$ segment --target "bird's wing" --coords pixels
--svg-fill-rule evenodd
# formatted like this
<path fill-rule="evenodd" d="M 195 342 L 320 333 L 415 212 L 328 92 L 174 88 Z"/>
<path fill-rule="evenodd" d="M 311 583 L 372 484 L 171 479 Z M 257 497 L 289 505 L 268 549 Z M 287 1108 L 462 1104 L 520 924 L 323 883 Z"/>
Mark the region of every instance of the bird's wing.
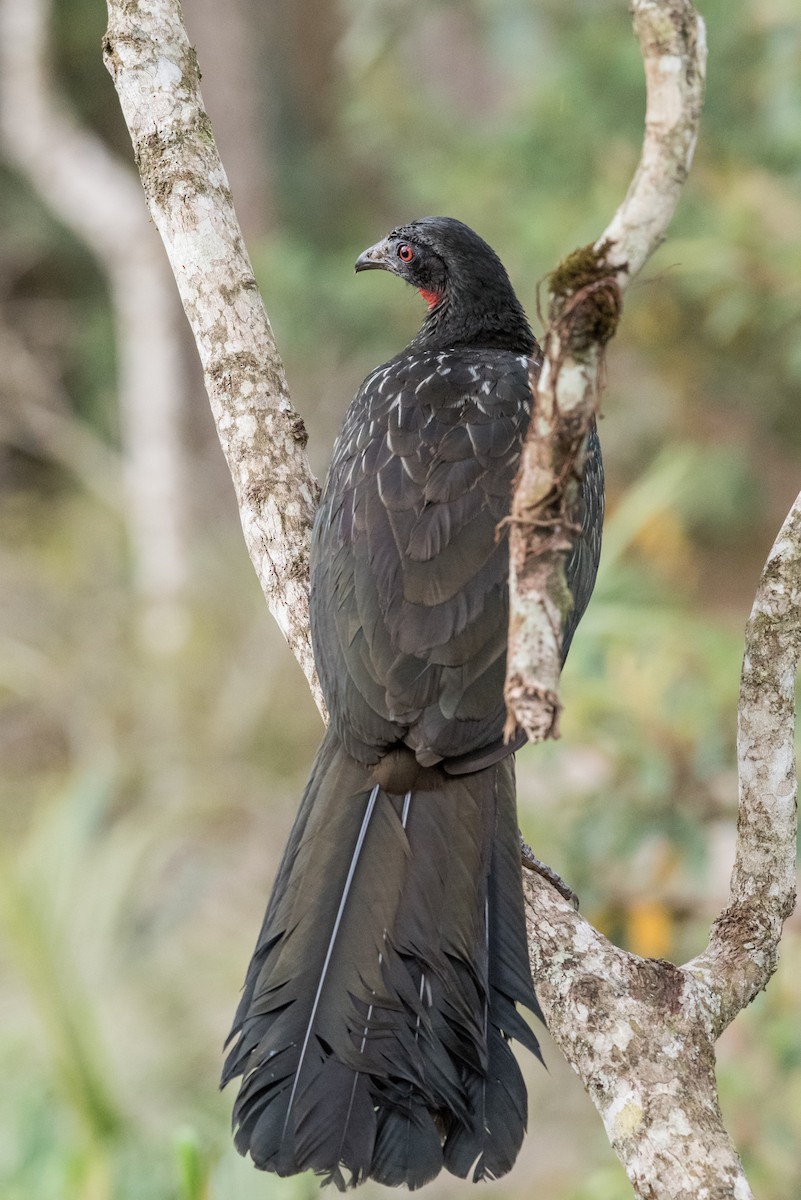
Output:
<path fill-rule="evenodd" d="M 312 608 L 316 658 L 332 716 L 345 745 L 362 761 L 377 758 L 387 744 L 404 738 L 424 763 L 472 752 L 499 738 L 504 719 L 502 693 L 507 626 L 507 542 L 497 528 L 507 510 L 531 403 L 527 358 L 504 351 L 459 350 L 443 352 L 410 352 L 370 375 L 352 404 L 337 446 L 315 529 L 312 564 Z"/>
<path fill-rule="evenodd" d="M 596 425 L 594 420 L 588 434 L 585 461 L 578 503 L 572 519 L 581 528 L 566 565 L 566 579 L 573 598 L 573 606 L 565 623 L 562 650 L 562 662 L 566 659 L 574 633 L 590 599 L 594 587 L 600 559 L 604 508 L 604 475 L 600 444 Z"/>

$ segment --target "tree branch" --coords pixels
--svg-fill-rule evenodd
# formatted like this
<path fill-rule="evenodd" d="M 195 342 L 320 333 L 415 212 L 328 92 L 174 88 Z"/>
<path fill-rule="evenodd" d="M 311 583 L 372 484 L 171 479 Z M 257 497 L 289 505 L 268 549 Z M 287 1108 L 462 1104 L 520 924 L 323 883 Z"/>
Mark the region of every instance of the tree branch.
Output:
<path fill-rule="evenodd" d="M 544 362 L 538 379 L 531 378 L 536 401 L 531 426 L 524 446 L 510 520 L 510 631 L 505 692 L 508 710 L 507 737 L 522 726 L 533 743 L 558 734 L 561 629 L 570 601 L 563 571 L 572 542 L 570 515 L 575 503 L 582 465 L 584 437 L 597 408 L 606 345 L 618 326 L 623 291 L 664 238 L 690 168 L 697 138 L 703 98 L 706 60 L 705 26 L 689 0 L 633 0 L 632 13 L 645 67 L 647 98 L 645 136 L 640 160 L 627 195 L 606 230 L 596 242 L 569 255 L 549 276 L 548 321 L 543 340 Z"/>
<path fill-rule="evenodd" d="M 638 1197 L 746 1199 L 752 1195 L 721 1118 L 714 1079 L 714 1042 L 724 1027 L 766 986 L 775 967 L 783 922 L 794 908 L 796 835 L 794 743 L 794 684 L 801 648 L 801 493 L 785 522 L 764 569 L 747 630 L 740 701 L 738 845 L 729 905 L 714 924 L 708 949 L 681 968 L 664 961 L 643 960 L 612 945 L 537 875 L 526 878 L 532 968 L 540 1001 L 552 1035 L 590 1093 Z"/>
<path fill-rule="evenodd" d="M 218 433 L 234 483 L 246 544 L 269 607 L 305 674 L 321 713 L 325 709 L 312 657 L 308 616 L 308 549 L 313 516 L 319 492 L 305 450 L 307 437 L 304 423 L 291 404 L 285 374 L 234 211 L 231 194 L 200 93 L 197 61 L 184 29 L 179 0 L 108 0 L 109 24 L 104 44 L 104 59 L 117 89 L 152 217 L 162 237 L 197 345 Z"/>
<path fill-rule="evenodd" d="M 793 911 L 796 898 L 796 774 L 794 750 L 795 714 L 795 681 L 801 649 L 801 497 L 800 493 L 783 525 L 763 571 L 747 628 L 738 713 L 739 808 L 736 859 L 732 876 L 730 904 L 715 921 L 706 950 L 685 967 L 707 986 L 714 1008 L 716 1035 L 766 986 L 776 967 L 783 923 Z"/>

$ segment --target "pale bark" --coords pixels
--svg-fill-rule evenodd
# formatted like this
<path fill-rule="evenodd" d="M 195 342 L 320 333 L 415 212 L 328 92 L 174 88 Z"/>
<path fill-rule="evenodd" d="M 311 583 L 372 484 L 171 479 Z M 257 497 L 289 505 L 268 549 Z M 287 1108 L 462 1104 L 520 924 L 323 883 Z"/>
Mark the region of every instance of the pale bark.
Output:
<path fill-rule="evenodd" d="M 776 967 L 782 926 L 796 904 L 796 844 L 795 683 L 801 646 L 801 498 L 799 494 L 782 528 L 763 571 L 747 628 L 738 713 L 739 812 L 737 845 L 729 905 L 715 921 L 706 950 L 685 967 L 708 988 L 716 1035 L 764 988 Z"/>
<path fill-rule="evenodd" d="M 705 26 L 689 0 L 632 0 L 633 21 L 644 61 L 647 91 L 645 133 L 641 157 L 627 195 L 606 230 L 595 243 L 568 256 L 549 277 L 548 321 L 543 340 L 544 362 L 538 380 L 531 381 L 536 397 L 534 416 L 524 448 L 510 519 L 510 632 L 505 693 L 509 712 L 507 734 L 520 725 L 534 742 L 558 734 L 562 622 L 568 600 L 563 569 L 572 539 L 569 520 L 582 464 L 583 436 L 597 408 L 605 348 L 618 323 L 623 290 L 664 238 L 692 162 L 702 108 L 706 60 Z"/>
<path fill-rule="evenodd" d="M 764 569 L 747 630 L 739 710 L 738 758 L 740 793 L 737 851 L 729 905 L 713 925 L 707 950 L 681 968 L 665 961 L 643 960 L 612 945 L 538 876 L 526 877 L 531 960 L 537 991 L 550 1031 L 590 1093 L 637 1195 L 648 1200 L 744 1200 L 752 1194 L 720 1116 L 714 1076 L 714 1044 L 721 1031 L 767 984 L 776 966 L 782 926 L 795 904 L 796 792 L 794 753 L 794 684 L 801 647 L 801 494 L 785 522 Z"/>
<path fill-rule="evenodd" d="M 108 0 L 109 24 L 103 53 L 120 98 L 152 218 L 161 235 L 199 351 L 213 414 L 236 490 L 246 544 L 271 611 L 305 673 L 319 708 L 324 709 L 310 646 L 308 615 L 308 547 L 318 488 L 307 461 L 305 425 L 291 405 L 285 374 L 233 208 L 232 197 L 200 93 L 197 60 L 185 32 L 178 0 Z"/>
<path fill-rule="evenodd" d="M 146 648 L 157 651 L 172 649 L 186 627 L 182 598 L 187 572 L 183 519 L 185 487 L 179 419 L 183 375 L 176 324 L 177 306 L 161 248 L 150 227 L 135 176 L 111 155 L 99 138 L 77 126 L 53 87 L 47 62 L 47 30 L 50 0 L 0 0 L 0 133 L 7 152 L 54 213 L 90 247 L 108 277 L 115 317 L 118 363 L 118 388 L 127 498 L 125 512 L 131 544 L 135 587 L 142 601 L 142 631 Z"/>
<path fill-rule="evenodd" d="M 526 879 L 533 973 L 550 1029 L 597 1106 L 637 1195 L 645 1200 L 746 1200 L 752 1194 L 721 1119 L 714 1080 L 714 1042 L 721 1029 L 767 980 L 774 965 L 782 922 L 792 907 L 795 818 L 792 752 L 793 682 L 799 650 L 800 497 L 768 562 L 749 627 L 741 706 L 741 817 L 731 905 L 715 924 L 707 951 L 685 967 L 637 958 L 609 944 L 539 875 Z M 283 373 L 254 285 L 197 87 L 197 70 L 181 24 L 177 0 L 108 0 L 111 20 L 107 55 L 123 104 L 154 217 L 162 232 L 199 345 L 220 435 L 237 487 L 246 539 L 261 582 L 296 654 L 312 678 L 306 624 L 306 548 L 315 488 L 302 447 L 302 427 L 289 404 Z M 522 680 L 533 679 L 547 700 L 533 720 L 534 733 L 552 730 L 555 715 L 562 564 L 568 538 L 564 482 L 575 477 L 581 429 L 593 410 L 603 343 L 615 328 L 621 290 L 661 238 L 689 167 L 701 103 L 704 52 L 703 25 L 685 0 L 635 0 L 633 8 L 649 81 L 646 145 L 633 187 L 602 240 L 557 270 L 541 385 L 538 437 L 547 443 L 534 458 L 534 494 L 512 515 L 517 527 L 528 525 L 529 547 L 545 551 L 533 596 L 536 635 L 519 661 Z"/>

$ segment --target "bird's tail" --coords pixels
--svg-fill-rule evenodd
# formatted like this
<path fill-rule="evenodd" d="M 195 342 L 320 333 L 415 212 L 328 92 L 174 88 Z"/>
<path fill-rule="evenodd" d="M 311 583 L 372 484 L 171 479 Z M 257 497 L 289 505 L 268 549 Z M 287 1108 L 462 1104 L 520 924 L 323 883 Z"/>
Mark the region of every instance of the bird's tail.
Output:
<path fill-rule="evenodd" d="M 507 1040 L 513 1036 L 538 1054 L 537 1041 L 515 1007 L 517 1001 L 537 1011 L 527 960 L 512 758 L 470 775 L 434 778 L 404 794 L 392 795 L 373 782 L 370 769 L 348 757 L 330 732 L 321 746 L 273 890 L 234 1023 L 223 1082 L 243 1076 L 234 1108 L 235 1144 L 261 1168 L 286 1176 L 310 1168 L 342 1189 L 371 1177 L 385 1184 L 420 1187 L 444 1168 L 476 1180 L 501 1176 L 512 1167 L 524 1133 L 527 1108 L 525 1086 Z"/>

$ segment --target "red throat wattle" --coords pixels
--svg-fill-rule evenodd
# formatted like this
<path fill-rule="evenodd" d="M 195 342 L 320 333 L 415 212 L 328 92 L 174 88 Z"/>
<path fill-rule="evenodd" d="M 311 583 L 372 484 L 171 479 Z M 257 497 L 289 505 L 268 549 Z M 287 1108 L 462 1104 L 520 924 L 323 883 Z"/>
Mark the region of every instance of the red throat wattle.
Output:
<path fill-rule="evenodd" d="M 441 293 L 419 289 L 419 293 L 431 309 L 433 307 L 438 303 L 441 298 Z"/>

